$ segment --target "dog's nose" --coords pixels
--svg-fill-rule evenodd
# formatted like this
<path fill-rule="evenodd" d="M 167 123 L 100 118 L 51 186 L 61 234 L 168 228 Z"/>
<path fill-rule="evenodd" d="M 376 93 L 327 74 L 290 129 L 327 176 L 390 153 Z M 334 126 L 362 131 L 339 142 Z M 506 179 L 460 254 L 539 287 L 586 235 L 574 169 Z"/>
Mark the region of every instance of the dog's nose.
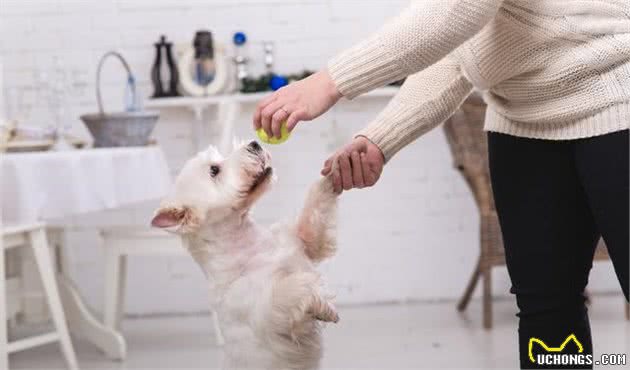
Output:
<path fill-rule="evenodd" d="M 248 144 L 248 146 L 249 148 L 254 151 L 257 152 L 263 149 L 257 141 L 253 141 Z"/>

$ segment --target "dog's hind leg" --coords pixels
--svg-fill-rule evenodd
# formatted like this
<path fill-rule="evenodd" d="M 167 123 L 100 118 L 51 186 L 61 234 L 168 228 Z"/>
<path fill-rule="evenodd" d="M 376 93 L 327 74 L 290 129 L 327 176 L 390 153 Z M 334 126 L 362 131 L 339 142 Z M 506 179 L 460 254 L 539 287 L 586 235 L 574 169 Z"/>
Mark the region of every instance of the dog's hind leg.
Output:
<path fill-rule="evenodd" d="M 303 209 L 297 223 L 297 236 L 303 243 L 306 255 L 313 261 L 318 262 L 333 255 L 336 250 L 336 210 L 337 196 L 334 192 L 332 182 L 329 178 L 322 178 L 315 183 L 311 188 L 308 195 Z"/>

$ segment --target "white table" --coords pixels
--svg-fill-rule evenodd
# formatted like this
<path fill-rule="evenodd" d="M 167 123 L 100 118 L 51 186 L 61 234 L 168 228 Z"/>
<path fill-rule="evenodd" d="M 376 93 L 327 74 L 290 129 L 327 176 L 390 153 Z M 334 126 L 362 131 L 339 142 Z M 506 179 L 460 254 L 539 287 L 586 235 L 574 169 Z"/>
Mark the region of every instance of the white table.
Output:
<path fill-rule="evenodd" d="M 169 172 L 163 153 L 159 147 L 146 147 L 94 149 L 52 152 L 8 153 L 0 154 L 0 168 L 2 219 L 4 223 L 19 223 L 55 219 L 70 215 L 114 208 L 141 201 L 160 198 L 165 195 L 171 183 Z"/>
<path fill-rule="evenodd" d="M 172 182 L 164 155 L 160 147 L 91 149 L 73 151 L 0 154 L 0 171 L 2 218 L 4 224 L 24 223 L 57 219 L 61 217 L 114 208 L 162 197 L 167 194 Z M 105 326 L 90 312 L 68 274 L 69 266 L 63 248 L 59 248 L 59 288 L 70 331 L 73 335 L 86 339 L 113 358 L 125 358 L 126 344 L 123 336 L 116 330 Z"/>

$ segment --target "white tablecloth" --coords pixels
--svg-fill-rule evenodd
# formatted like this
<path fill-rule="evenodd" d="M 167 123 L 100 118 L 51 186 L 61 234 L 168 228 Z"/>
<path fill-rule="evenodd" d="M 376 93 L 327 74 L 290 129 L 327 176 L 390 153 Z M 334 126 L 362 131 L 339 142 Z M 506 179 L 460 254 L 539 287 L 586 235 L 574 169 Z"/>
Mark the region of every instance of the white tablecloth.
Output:
<path fill-rule="evenodd" d="M 56 219 L 66 216 L 115 208 L 134 203 L 163 197 L 170 190 L 171 180 L 167 164 L 162 151 L 159 147 L 135 147 L 133 148 L 113 148 L 55 152 L 17 153 L 8 153 L 0 154 L 0 173 L 2 220 L 3 224 L 30 222 L 39 220 Z"/>

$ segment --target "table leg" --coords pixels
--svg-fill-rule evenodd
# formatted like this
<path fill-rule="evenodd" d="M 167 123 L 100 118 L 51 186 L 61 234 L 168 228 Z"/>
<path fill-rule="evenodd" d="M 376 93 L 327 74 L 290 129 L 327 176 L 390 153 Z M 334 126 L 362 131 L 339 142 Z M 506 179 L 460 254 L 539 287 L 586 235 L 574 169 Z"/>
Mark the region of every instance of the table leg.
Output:
<path fill-rule="evenodd" d="M 123 360 L 126 356 L 126 341 L 120 332 L 106 326 L 95 318 L 83 301 L 76 287 L 67 277 L 60 275 L 58 279 L 60 293 L 70 332 L 77 337 L 87 340 L 105 353 L 108 358 L 115 360 Z"/>
<path fill-rule="evenodd" d="M 122 334 L 115 329 L 106 327 L 101 321 L 99 321 L 86 305 L 76 286 L 69 277 L 69 266 L 66 251 L 64 247 L 62 230 L 56 230 L 51 237 L 51 242 L 58 250 L 58 282 L 60 294 L 70 332 L 74 336 L 88 341 L 105 353 L 108 358 L 115 360 L 123 360 L 126 356 L 126 341 Z"/>

